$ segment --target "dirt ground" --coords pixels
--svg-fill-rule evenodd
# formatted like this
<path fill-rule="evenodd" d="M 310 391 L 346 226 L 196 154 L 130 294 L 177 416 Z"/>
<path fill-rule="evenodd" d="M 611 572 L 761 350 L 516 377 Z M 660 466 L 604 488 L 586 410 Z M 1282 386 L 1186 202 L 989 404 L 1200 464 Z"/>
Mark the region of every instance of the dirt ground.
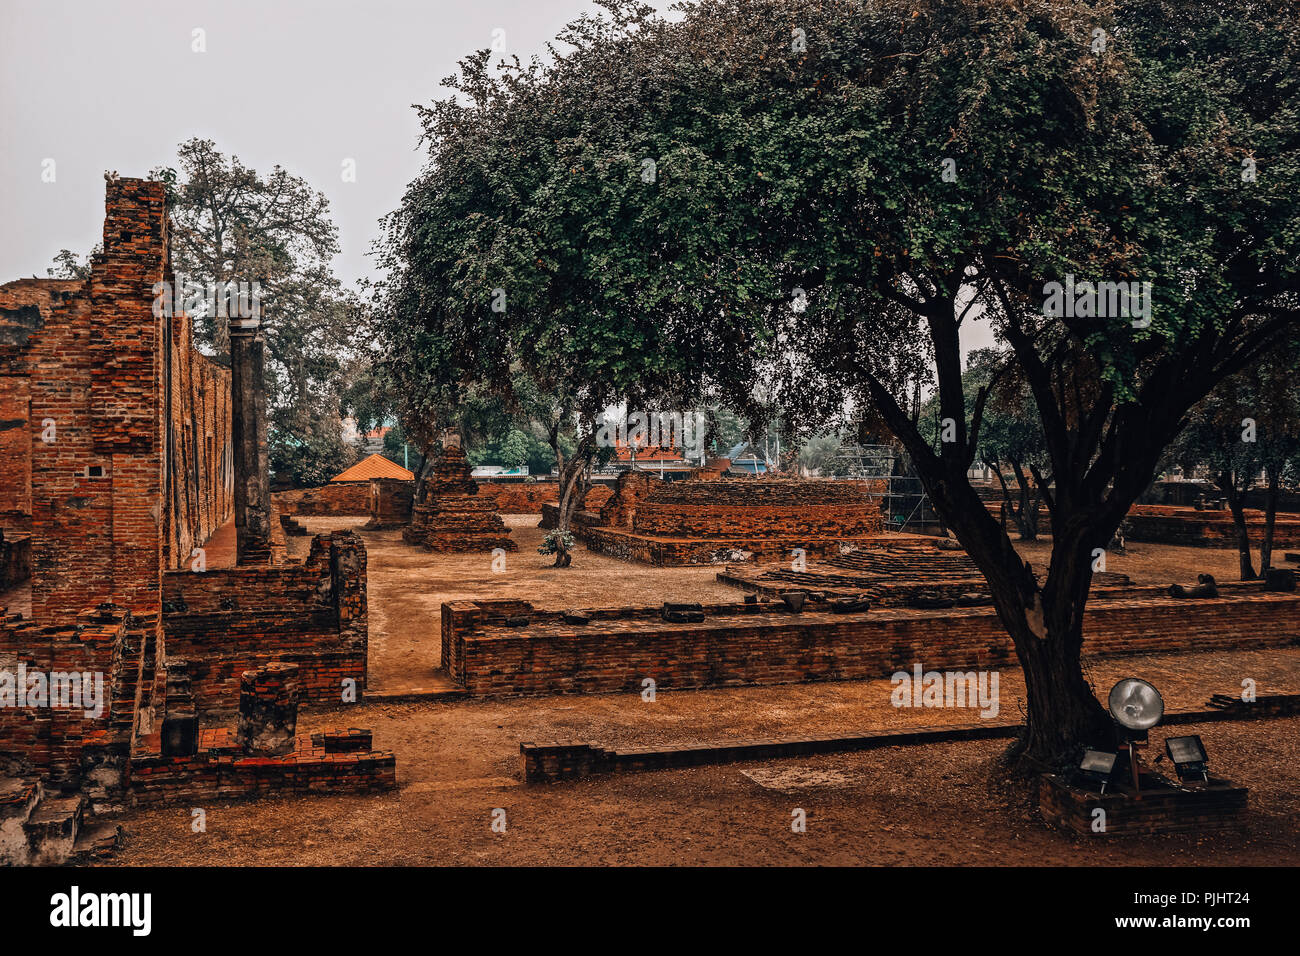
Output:
<path fill-rule="evenodd" d="M 891 706 L 889 680 L 660 692 L 653 704 L 631 694 L 364 705 L 354 712 L 303 713 L 299 732 L 349 725 L 373 728 L 376 746 L 397 754 L 399 788 L 379 796 L 321 796 L 207 806 L 207 833 L 193 834 L 188 804 L 133 811 L 123 817 L 128 843 L 106 865 L 560 864 L 720 865 L 724 864 L 1041 865 L 1300 865 L 1300 718 L 1176 727 L 1176 734 L 1202 733 L 1216 774 L 1251 785 L 1251 811 L 1245 832 L 1222 835 L 1174 835 L 1138 841 L 1077 838 L 1045 827 L 1026 797 L 989 786 L 1006 741 L 968 742 L 596 778 L 578 782 L 524 787 L 519 774 L 519 743 L 570 738 L 616 747 L 704 743 L 756 737 L 791 737 L 975 723 L 980 715 L 973 709 L 901 709 Z M 483 595 L 520 597 L 547 608 L 672 600 L 735 600 L 738 592 L 715 583 L 716 568 L 658 568 L 624 563 L 579 551 L 571 569 L 556 572 L 536 550 L 542 536 L 535 515 L 508 518 L 521 551 L 507 556 L 507 571 L 493 572 L 489 555 L 434 556 L 403 544 L 397 532 L 363 533 L 368 547 L 372 686 L 387 690 L 437 684 L 439 605 L 448 599 Z M 1201 709 L 1212 693 L 1239 693 L 1243 678 L 1253 678 L 1260 694 L 1300 692 L 1300 648 L 1088 660 L 1087 674 L 1102 695 L 1120 677 L 1138 674 L 1157 684 L 1170 711 Z M 1137 545 L 1108 565 L 1144 584 L 1193 579 L 1199 569 L 1233 578 L 1234 552 Z M 1017 719 L 1025 691 L 1018 669 L 1000 672 L 1000 720 Z M 362 524 L 361 519 L 305 519 L 312 532 Z M 807 833 L 791 831 L 792 811 L 806 811 Z M 506 811 L 506 833 L 491 831 L 496 808 Z M 1022 548 L 1031 562 L 1048 551 L 1042 542 Z M 1150 754 L 1161 753 L 1164 730 L 1155 731 Z"/>
<path fill-rule="evenodd" d="M 374 730 L 377 744 L 398 753 L 399 789 L 379 796 L 320 796 L 207 806 L 207 832 L 192 834 L 190 806 L 178 805 L 131 812 L 123 819 L 128 841 L 108 865 L 425 865 L 429 864 L 562 865 L 939 865 L 1300 865 L 1300 783 L 1294 774 L 1300 719 L 1177 727 L 1177 733 L 1202 733 L 1217 774 L 1251 782 L 1251 813 L 1243 834 L 1173 835 L 1141 841 L 1082 839 L 1044 827 L 1033 806 L 992 789 L 988 783 L 1004 741 L 972 742 L 603 777 L 553 785 L 523 786 L 518 775 L 518 742 L 572 735 L 609 743 L 716 740 L 728 733 L 820 733 L 870 729 L 894 715 L 869 716 L 888 687 L 820 685 L 661 694 L 653 705 L 628 696 L 370 706 L 352 716 Z M 493 833 L 490 824 L 495 808 L 506 811 L 506 833 Z M 791 832 L 792 811 L 806 811 L 807 833 Z M 338 722 L 316 714 L 299 723 L 303 730 Z M 1153 734 L 1152 753 L 1162 750 L 1159 732 Z M 914 718 L 933 724 L 935 711 Z"/>

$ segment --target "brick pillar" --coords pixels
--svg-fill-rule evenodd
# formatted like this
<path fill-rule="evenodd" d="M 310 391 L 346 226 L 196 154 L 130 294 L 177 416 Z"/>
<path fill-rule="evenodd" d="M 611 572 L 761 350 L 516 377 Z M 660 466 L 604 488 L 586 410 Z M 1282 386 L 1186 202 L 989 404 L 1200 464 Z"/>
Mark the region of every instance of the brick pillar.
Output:
<path fill-rule="evenodd" d="M 230 325 L 232 432 L 237 565 L 268 564 L 271 556 L 271 507 L 266 439 L 267 435 L 264 384 L 264 339 L 259 329 L 260 319 L 232 319 Z"/>
<path fill-rule="evenodd" d="M 298 664 L 272 663 L 242 673 L 236 740 L 247 753 L 265 756 L 281 755 L 292 752 L 295 740 L 297 711 L 302 688 L 298 680 Z"/>

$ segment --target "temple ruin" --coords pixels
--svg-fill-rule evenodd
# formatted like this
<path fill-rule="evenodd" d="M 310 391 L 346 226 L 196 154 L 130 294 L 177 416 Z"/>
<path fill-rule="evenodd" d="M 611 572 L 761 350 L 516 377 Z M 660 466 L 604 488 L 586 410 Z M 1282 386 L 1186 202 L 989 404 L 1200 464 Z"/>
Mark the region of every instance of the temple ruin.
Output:
<path fill-rule="evenodd" d="M 342 760 L 335 746 L 285 736 L 270 756 L 250 728 L 274 713 L 280 725 L 299 702 L 342 704 L 363 700 L 367 670 L 366 548 L 355 534 L 319 535 L 306 561 L 288 562 L 267 487 L 260 334 L 255 324 L 232 329 L 232 371 L 194 349 L 190 317 L 157 309 L 159 287 L 171 279 L 164 184 L 136 179 L 109 179 L 102 245 L 85 280 L 23 279 L 0 287 L 0 741 L 0 862 L 54 862 L 115 837 L 112 823 L 93 825 L 89 816 L 144 802 L 328 789 L 365 791 L 394 785 L 394 756 L 347 742 Z M 269 669 L 292 669 L 294 692 L 271 709 L 255 705 Z M 220 727 L 238 716 L 238 734 Z M 235 547 L 222 542 L 233 523 Z"/>

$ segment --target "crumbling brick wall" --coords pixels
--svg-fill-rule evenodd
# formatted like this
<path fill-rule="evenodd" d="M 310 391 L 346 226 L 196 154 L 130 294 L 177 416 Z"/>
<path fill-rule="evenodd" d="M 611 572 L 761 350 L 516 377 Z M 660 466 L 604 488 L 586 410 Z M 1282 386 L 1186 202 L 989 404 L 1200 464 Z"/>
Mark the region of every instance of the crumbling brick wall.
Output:
<path fill-rule="evenodd" d="M 195 704 L 200 714 L 233 712 L 237 708 L 243 672 L 271 662 L 297 663 L 305 702 L 341 703 L 344 679 L 354 681 L 358 701 L 365 691 L 368 630 L 365 545 L 354 532 L 337 532 L 315 536 L 309 556 L 302 563 L 169 572 L 164 577 L 163 629 L 168 656 L 185 660 L 192 682 Z"/>
<path fill-rule="evenodd" d="M 67 624 L 84 609 L 109 600 L 143 614 L 158 612 L 162 569 L 187 563 L 193 549 L 230 515 L 234 487 L 228 469 L 229 373 L 191 349 L 189 320 L 154 308 L 161 283 L 170 279 L 164 185 L 133 178 L 108 181 L 102 247 L 86 280 L 19 280 L 0 287 L 0 405 L 4 422 L 5 491 L 0 499 L 5 525 L 26 520 L 32 532 L 32 617 L 41 624 Z"/>
<path fill-rule="evenodd" d="M 272 500 L 275 508 L 279 513 L 294 516 L 367 516 L 370 512 L 370 480 L 349 482 L 332 482 L 322 487 L 286 490 L 273 493 Z"/>

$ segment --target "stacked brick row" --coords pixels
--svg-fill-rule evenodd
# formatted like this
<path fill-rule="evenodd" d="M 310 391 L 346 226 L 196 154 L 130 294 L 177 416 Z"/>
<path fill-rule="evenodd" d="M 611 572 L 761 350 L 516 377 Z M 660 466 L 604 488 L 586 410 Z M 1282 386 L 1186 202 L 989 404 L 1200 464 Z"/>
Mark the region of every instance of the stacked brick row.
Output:
<path fill-rule="evenodd" d="M 669 624 L 660 618 L 658 608 L 627 609 L 615 619 L 594 612 L 587 626 L 565 625 L 558 614 L 521 610 L 518 602 L 457 602 L 443 605 L 442 635 L 450 676 L 472 694 L 485 696 L 562 693 L 639 692 L 642 680 L 652 677 L 661 689 L 879 678 L 920 663 L 929 669 L 1016 667 L 1011 639 L 989 608 L 963 608 L 932 611 L 889 609 L 853 614 L 810 612 L 791 615 L 775 604 L 709 606 L 702 624 Z M 1300 641 L 1300 595 L 1242 591 L 1217 599 L 1181 603 L 1155 595 L 1097 602 L 1085 612 L 1085 654 L 1099 656 L 1178 651 L 1200 651 L 1284 646 Z M 526 627 L 504 626 L 506 617 L 530 616 Z"/>
<path fill-rule="evenodd" d="M 1161 787 L 1144 787 L 1139 800 L 1115 791 L 1101 794 L 1075 787 L 1056 775 L 1043 775 L 1039 788 L 1039 808 L 1045 820 L 1084 837 L 1141 835 L 1175 832 L 1207 833 L 1239 826 L 1247 806 L 1248 790 L 1220 780 L 1213 780 L 1204 788 L 1178 790 Z M 1094 829 L 1096 807 L 1105 810 L 1105 832 L 1100 833 Z"/>
<path fill-rule="evenodd" d="M 1227 511 L 1198 511 L 1194 509 L 1152 505 L 1134 505 L 1127 518 L 1131 528 L 1127 536 L 1128 540 L 1188 546 L 1227 548 L 1237 548 L 1237 534 L 1231 513 Z M 1283 513 L 1276 516 L 1274 531 L 1274 547 L 1279 548 L 1300 546 L 1300 515 Z M 1263 532 L 1263 513 L 1248 510 L 1245 515 L 1253 542 L 1259 543 Z"/>
<path fill-rule="evenodd" d="M 522 483 L 494 483 L 482 485 L 483 493 L 494 492 L 497 512 L 501 514 L 541 514 L 544 505 L 554 505 L 558 503 L 558 482 L 551 480 Z M 611 496 L 611 489 L 604 484 L 591 487 L 584 501 L 584 508 L 598 510 Z"/>
<path fill-rule="evenodd" d="M 337 532 L 315 536 L 309 556 L 300 564 L 213 569 L 202 573 L 179 571 L 164 575 L 164 626 L 169 654 L 186 660 L 199 715 L 233 713 L 238 703 L 242 673 L 273 661 L 296 664 L 305 702 L 340 703 L 347 680 L 353 684 L 359 701 L 364 693 L 368 642 L 365 546 L 354 532 Z"/>
<path fill-rule="evenodd" d="M 277 511 L 282 514 L 296 516 L 364 516 L 370 513 L 370 481 L 350 482 L 334 482 L 319 488 L 298 489 L 273 493 L 272 500 Z"/>
<path fill-rule="evenodd" d="M 292 751 L 280 756 L 254 756 L 246 754 L 230 730 L 224 729 L 202 730 L 193 756 L 164 756 L 153 739 L 149 748 L 132 755 L 130 793 L 133 804 L 148 805 L 178 800 L 196 801 L 222 800 L 317 793 L 375 793 L 396 787 L 396 757 L 389 751 L 329 752 L 323 747 L 316 747 L 306 735 L 296 737 Z"/>

